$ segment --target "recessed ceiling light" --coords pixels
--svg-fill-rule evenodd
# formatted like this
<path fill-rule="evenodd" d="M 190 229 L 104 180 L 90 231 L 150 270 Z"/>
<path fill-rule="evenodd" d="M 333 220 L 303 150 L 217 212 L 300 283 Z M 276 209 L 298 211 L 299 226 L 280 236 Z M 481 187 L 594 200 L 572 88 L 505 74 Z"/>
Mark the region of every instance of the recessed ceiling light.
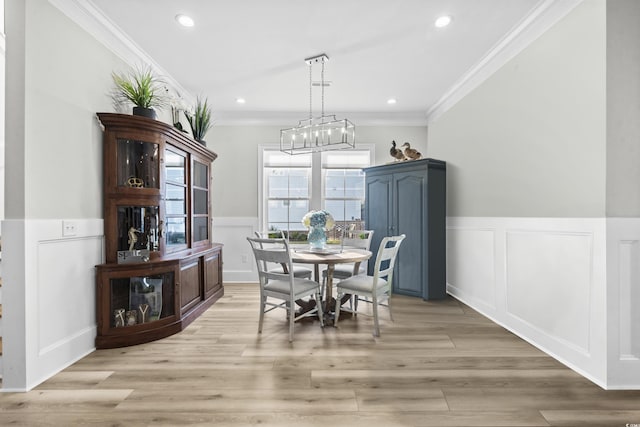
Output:
<path fill-rule="evenodd" d="M 243 98 L 236 98 L 236 103 L 241 104 L 245 104 L 246 100 Z"/>
<path fill-rule="evenodd" d="M 181 14 L 177 14 L 175 18 L 178 23 L 185 27 L 193 27 L 194 25 L 194 20 L 190 17 L 186 15 Z"/>
<path fill-rule="evenodd" d="M 451 16 L 445 15 L 437 18 L 434 24 L 436 28 L 442 28 L 448 26 L 451 22 L 452 19 Z"/>
<path fill-rule="evenodd" d="M 397 103 L 395 102 L 397 102 L 395 98 L 391 98 L 387 100 L 387 104 L 388 104 L 392 105 Z"/>

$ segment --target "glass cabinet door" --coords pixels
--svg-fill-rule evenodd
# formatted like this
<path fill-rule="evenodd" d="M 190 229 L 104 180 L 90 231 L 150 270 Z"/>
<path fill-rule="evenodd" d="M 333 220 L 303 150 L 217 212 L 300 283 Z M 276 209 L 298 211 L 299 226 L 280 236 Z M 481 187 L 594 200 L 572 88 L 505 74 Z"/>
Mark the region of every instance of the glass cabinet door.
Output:
<path fill-rule="evenodd" d="M 174 316 L 175 312 L 174 305 L 174 272 L 137 277 L 115 278 L 110 278 L 110 328 L 116 328 L 133 326 L 159 320 L 168 317 Z"/>
<path fill-rule="evenodd" d="M 186 170 L 186 155 L 174 151 L 166 150 L 165 155 L 165 210 L 166 224 L 164 225 L 165 237 L 165 247 L 167 252 L 172 252 L 187 247 L 187 193 Z"/>
<path fill-rule="evenodd" d="M 118 233 L 117 248 L 118 252 L 123 251 L 133 251 L 138 250 L 159 251 L 159 211 L 158 206 L 119 206 L 117 209 Z"/>
<path fill-rule="evenodd" d="M 158 144 L 126 139 L 117 139 L 117 183 L 118 187 L 140 188 L 150 188 L 159 189 L 159 148 Z"/>
<path fill-rule="evenodd" d="M 193 183 L 193 213 L 192 217 L 193 237 L 193 242 L 205 241 L 209 239 L 209 177 L 208 166 L 201 162 L 194 160 L 192 169 L 193 173 L 192 181 Z"/>

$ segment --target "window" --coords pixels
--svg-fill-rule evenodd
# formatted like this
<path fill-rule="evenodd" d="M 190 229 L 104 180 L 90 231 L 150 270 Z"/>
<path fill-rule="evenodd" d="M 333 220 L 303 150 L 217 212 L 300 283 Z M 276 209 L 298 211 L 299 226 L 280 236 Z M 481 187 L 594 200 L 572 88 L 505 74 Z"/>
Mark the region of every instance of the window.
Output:
<path fill-rule="evenodd" d="M 331 151 L 296 155 L 281 153 L 277 147 L 260 146 L 262 172 L 260 194 L 260 228 L 264 230 L 273 229 L 292 231 L 307 231 L 301 222 L 302 217 L 311 209 L 325 209 L 332 214 L 338 225 L 343 221 L 361 223 L 364 194 L 364 174 L 361 169 L 370 166 L 374 148 L 365 146 L 354 150 Z"/>
<path fill-rule="evenodd" d="M 323 209 L 329 211 L 337 222 L 349 222 L 362 220 L 362 207 L 365 195 L 364 174 L 361 169 L 370 165 L 370 154 L 368 150 L 364 151 L 330 151 L 322 153 L 322 172 L 323 194 L 322 203 Z"/>

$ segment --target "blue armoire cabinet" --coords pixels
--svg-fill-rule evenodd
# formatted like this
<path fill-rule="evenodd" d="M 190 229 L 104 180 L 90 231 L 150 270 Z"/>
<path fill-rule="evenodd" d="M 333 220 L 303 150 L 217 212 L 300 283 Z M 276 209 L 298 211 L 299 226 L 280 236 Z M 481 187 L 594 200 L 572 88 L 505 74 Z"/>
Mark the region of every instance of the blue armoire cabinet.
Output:
<path fill-rule="evenodd" d="M 433 159 L 422 159 L 413 161 L 406 161 L 365 168 L 365 197 L 364 216 L 366 228 L 374 231 L 371 248 L 375 258 L 381 239 L 386 236 L 403 234 L 407 236 L 400 249 L 394 273 L 393 284 L 393 292 L 399 294 L 420 297 L 427 300 L 446 298 L 446 162 Z M 369 274 L 372 274 L 373 262 L 369 262 Z"/>

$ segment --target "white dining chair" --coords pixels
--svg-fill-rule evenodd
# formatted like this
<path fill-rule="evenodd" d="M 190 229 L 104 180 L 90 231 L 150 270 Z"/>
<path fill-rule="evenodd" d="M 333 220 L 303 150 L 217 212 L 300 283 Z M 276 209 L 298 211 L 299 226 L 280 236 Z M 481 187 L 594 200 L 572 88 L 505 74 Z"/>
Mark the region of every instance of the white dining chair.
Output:
<path fill-rule="evenodd" d="M 346 231 L 342 241 L 342 247 L 369 250 L 374 230 L 355 230 L 353 231 Z M 349 264 L 342 264 L 336 265 L 333 275 L 334 280 L 336 279 L 341 280 L 351 277 L 354 273 L 354 263 Z M 355 274 L 364 274 L 367 270 L 367 262 L 361 263 L 358 272 Z M 323 287 L 326 281 L 327 270 L 325 268 L 322 273 L 323 277 Z"/>
<path fill-rule="evenodd" d="M 350 299 L 355 298 L 353 309 L 342 309 L 347 312 L 365 314 L 358 311 L 358 306 L 357 302 L 360 301 L 372 304 L 374 327 L 373 335 L 377 337 L 380 336 L 378 313 L 378 307 L 386 300 L 390 318 L 393 322 L 391 307 L 391 302 L 393 271 L 398 251 L 402 242 L 406 236 L 403 234 L 399 236 L 386 237 L 381 241 L 374 265 L 373 276 L 363 275 L 356 275 L 338 282 L 336 286 L 337 290 L 336 301 L 341 301 L 342 296 L 347 294 L 351 295 Z M 335 314 L 334 326 L 337 327 L 341 309 L 337 303 Z"/>
<path fill-rule="evenodd" d="M 281 230 L 270 230 L 268 231 L 255 231 L 254 233 L 257 238 L 285 239 L 284 232 Z M 293 265 L 293 271 L 295 277 L 311 279 L 313 272 L 311 269 L 296 265 Z M 272 266 L 269 271 L 279 271 L 284 272 L 284 266 Z"/>
<path fill-rule="evenodd" d="M 369 251 L 374 231 L 372 230 L 348 230 L 344 232 L 341 244 L 342 248 L 353 248 L 366 250 Z M 334 282 L 346 279 L 354 275 L 355 266 L 353 262 L 346 264 L 337 264 L 334 269 L 332 278 Z M 327 279 L 327 269 L 323 269 L 322 274 L 321 292 L 324 296 Z M 366 274 L 368 266 L 368 262 L 361 262 L 359 269 L 355 274 Z"/>
<path fill-rule="evenodd" d="M 262 332 L 264 314 L 278 308 L 287 309 L 289 325 L 289 342 L 293 341 L 295 321 L 305 317 L 317 315 L 320 321 L 320 326 L 324 326 L 322 306 L 320 302 L 320 286 L 318 282 L 311 280 L 294 276 L 290 250 L 287 239 L 267 239 L 247 237 L 252 249 L 256 263 L 260 287 L 260 312 L 258 333 Z M 312 296 L 316 302 L 315 307 L 296 316 L 295 309 L 295 301 Z M 267 270 L 268 263 L 277 263 L 288 267 L 286 271 L 280 270 Z M 273 298 L 282 302 L 272 302 Z"/>

